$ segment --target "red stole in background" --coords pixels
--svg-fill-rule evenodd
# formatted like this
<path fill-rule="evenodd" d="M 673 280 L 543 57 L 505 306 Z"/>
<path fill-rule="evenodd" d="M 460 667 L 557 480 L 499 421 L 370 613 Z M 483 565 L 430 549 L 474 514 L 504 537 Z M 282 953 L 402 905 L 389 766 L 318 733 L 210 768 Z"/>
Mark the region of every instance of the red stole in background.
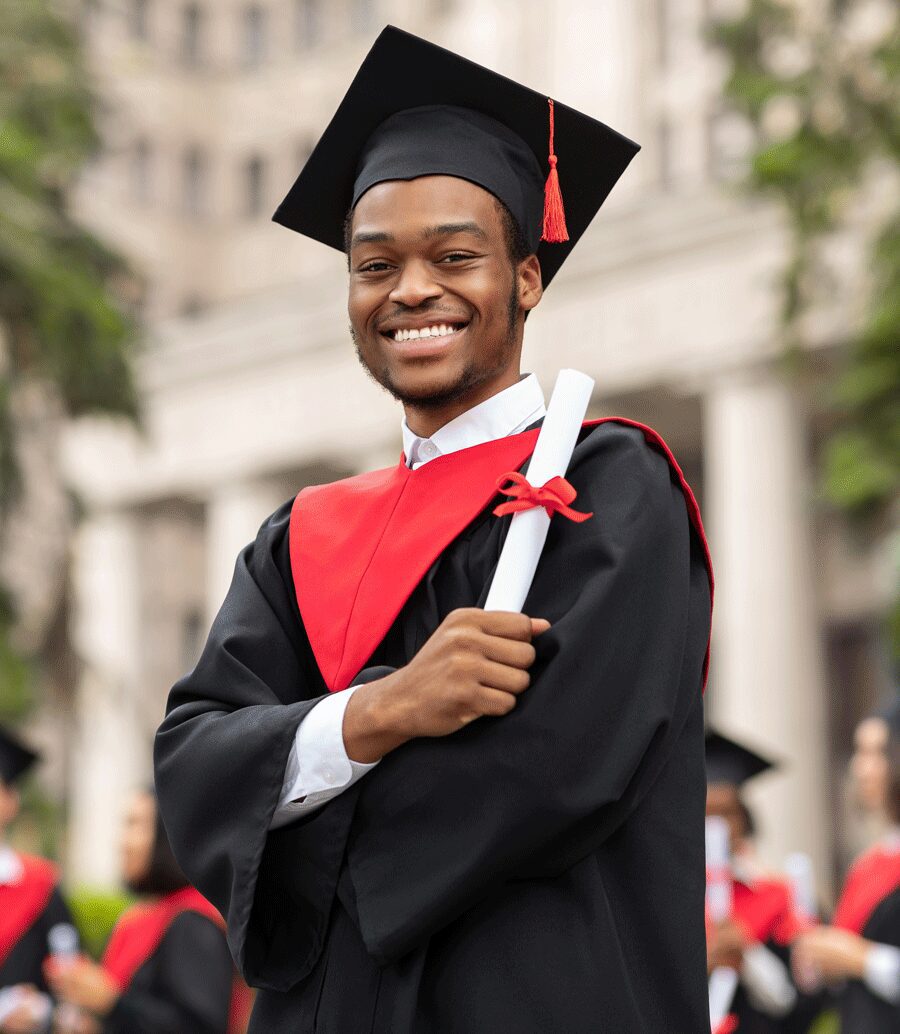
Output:
<path fill-rule="evenodd" d="M 45 909 L 57 884 L 57 870 L 51 863 L 41 858 L 25 855 L 18 855 L 23 871 L 20 879 L 13 883 L 0 886 L 0 965 L 4 962 L 12 950 Z"/>
<path fill-rule="evenodd" d="M 833 925 L 861 935 L 869 919 L 879 904 L 900 886 L 900 850 L 890 850 L 882 845 L 876 845 L 857 859 L 850 869 L 833 917 Z"/>

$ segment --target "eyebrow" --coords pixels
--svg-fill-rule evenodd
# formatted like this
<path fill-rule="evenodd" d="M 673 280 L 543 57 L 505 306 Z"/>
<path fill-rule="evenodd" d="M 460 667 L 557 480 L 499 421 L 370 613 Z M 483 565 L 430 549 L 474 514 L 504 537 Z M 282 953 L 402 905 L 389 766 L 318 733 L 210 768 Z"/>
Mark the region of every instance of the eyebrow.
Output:
<path fill-rule="evenodd" d="M 447 223 L 425 228 L 420 235 L 425 239 L 467 233 L 483 240 L 487 240 L 488 235 L 483 228 L 473 221 L 455 223 Z M 353 235 L 351 242 L 351 247 L 365 243 L 380 243 L 391 242 L 395 240 L 395 236 L 383 231 L 361 231 Z"/>

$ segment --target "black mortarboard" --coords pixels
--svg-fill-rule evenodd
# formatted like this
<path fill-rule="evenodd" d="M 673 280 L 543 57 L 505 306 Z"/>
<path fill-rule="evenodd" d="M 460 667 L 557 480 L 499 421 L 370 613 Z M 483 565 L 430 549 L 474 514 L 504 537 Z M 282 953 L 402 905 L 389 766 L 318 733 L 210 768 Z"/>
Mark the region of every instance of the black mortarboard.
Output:
<path fill-rule="evenodd" d="M 13 785 L 38 759 L 38 755 L 29 749 L 16 737 L 8 730 L 0 725 L 0 778 L 6 785 Z"/>
<path fill-rule="evenodd" d="M 777 767 L 777 763 L 763 757 L 746 746 L 708 728 L 705 738 L 705 747 L 707 783 L 728 783 L 739 787 L 752 778 L 766 771 Z"/>
<path fill-rule="evenodd" d="M 278 223 L 341 251 L 345 216 L 366 189 L 382 181 L 443 174 L 464 178 L 490 191 L 507 206 L 540 261 L 544 287 L 548 285 L 639 148 L 634 143 L 598 121 L 526 87 L 462 57 L 389 25 L 375 41 L 335 114 L 293 186 L 272 217 Z M 559 207 L 554 140 L 558 147 L 558 176 L 565 212 Z"/>

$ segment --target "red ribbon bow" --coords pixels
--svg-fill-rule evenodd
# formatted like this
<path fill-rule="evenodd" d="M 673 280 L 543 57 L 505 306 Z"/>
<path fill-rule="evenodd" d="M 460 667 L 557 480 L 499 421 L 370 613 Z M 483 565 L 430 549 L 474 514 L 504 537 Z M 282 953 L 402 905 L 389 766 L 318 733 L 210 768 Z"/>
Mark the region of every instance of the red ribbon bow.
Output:
<path fill-rule="evenodd" d="M 736 1014 L 728 1014 L 719 1024 L 713 1034 L 733 1034 L 738 1028 L 738 1020 Z"/>
<path fill-rule="evenodd" d="M 594 513 L 586 513 L 573 510 L 569 505 L 577 496 L 576 490 L 564 477 L 556 476 L 540 487 L 532 486 L 522 474 L 514 471 L 503 475 L 497 482 L 497 488 L 503 494 L 511 497 L 509 501 L 499 504 L 492 512 L 498 517 L 542 506 L 550 517 L 558 513 L 577 523 L 581 523 L 592 517 Z M 507 482 L 513 483 L 507 487 Z"/>

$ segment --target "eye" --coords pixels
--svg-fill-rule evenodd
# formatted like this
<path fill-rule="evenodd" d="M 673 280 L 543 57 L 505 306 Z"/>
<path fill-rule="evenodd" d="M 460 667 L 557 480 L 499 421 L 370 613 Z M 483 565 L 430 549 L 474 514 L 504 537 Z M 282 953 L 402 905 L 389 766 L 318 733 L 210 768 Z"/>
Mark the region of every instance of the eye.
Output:
<path fill-rule="evenodd" d="M 450 253 L 442 257 L 439 261 L 442 263 L 451 263 L 469 260 L 475 256 L 467 253 L 455 252 L 454 253 Z"/>
<path fill-rule="evenodd" d="M 375 260 L 364 264 L 358 268 L 358 272 L 365 273 L 379 273 L 391 268 L 389 264 L 382 261 Z"/>

